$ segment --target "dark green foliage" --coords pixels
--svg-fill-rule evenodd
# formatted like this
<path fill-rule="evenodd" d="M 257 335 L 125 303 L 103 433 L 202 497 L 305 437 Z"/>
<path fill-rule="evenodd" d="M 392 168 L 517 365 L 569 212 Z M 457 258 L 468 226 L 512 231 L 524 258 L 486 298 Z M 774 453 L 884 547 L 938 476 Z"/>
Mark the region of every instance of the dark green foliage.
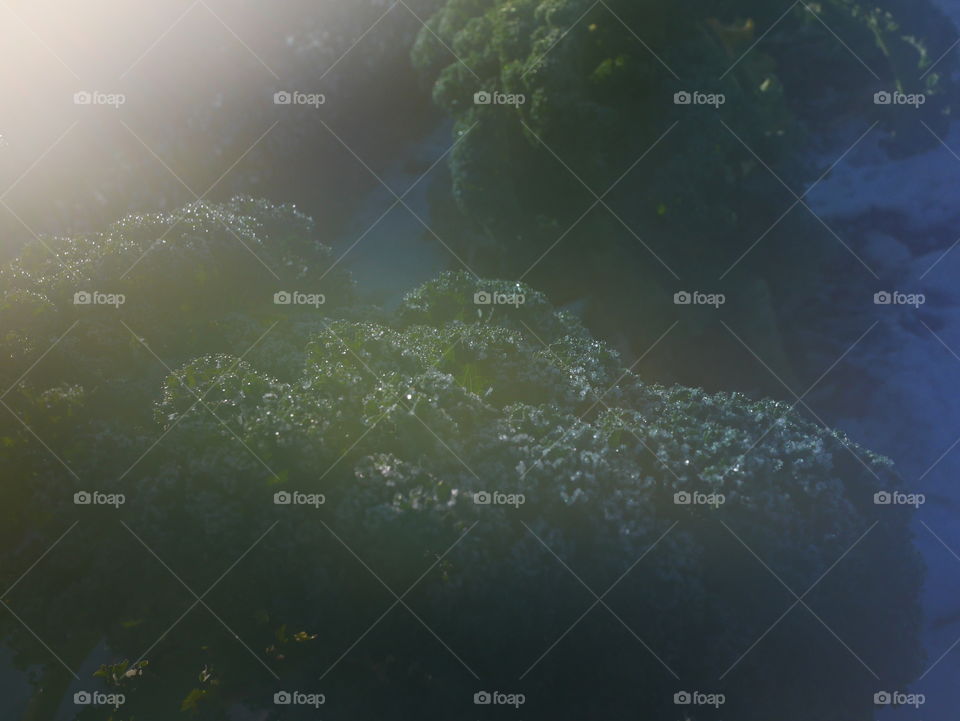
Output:
<path fill-rule="evenodd" d="M 942 57 L 956 37 L 945 17 L 928 2 L 885 1 L 874 5 L 843 0 L 782 6 L 762 0 L 715 2 L 551 0 L 448 0 L 420 34 L 412 56 L 433 88 L 434 100 L 454 117 L 457 144 L 449 157 L 455 205 L 448 233 L 475 272 L 522 279 L 546 290 L 557 303 L 584 300 L 590 329 L 635 357 L 647 350 L 673 318 L 685 317 L 669 302 L 675 290 L 696 288 L 725 293 L 735 307 L 735 325 L 755 324 L 764 338 L 776 338 L 784 310 L 796 302 L 795 294 L 824 284 L 822 268 L 850 268 L 851 283 L 872 280 L 834 234 L 839 230 L 822 226 L 781 183 L 800 196 L 876 122 L 864 146 L 881 137 L 893 153 L 912 153 L 938 144 L 921 120 L 942 137 L 951 116 L 955 54 Z M 689 355 L 709 344 L 722 356 L 732 340 L 712 314 L 689 339 Z M 648 369 L 659 377 L 714 385 L 709 366 L 678 361 L 668 369 Z M 920 110 L 874 105 L 875 91 L 925 93 L 926 103 Z M 674 104 L 677 91 L 725 95 L 720 108 Z M 525 96 L 522 105 L 474 104 L 474 93 L 484 90 Z M 797 371 L 785 361 L 773 363 L 780 376 Z M 786 358 L 782 348 L 772 346 L 764 356 Z M 744 290 L 757 287 L 760 293 L 747 299 Z"/>
<path fill-rule="evenodd" d="M 581 185 L 539 141 L 545 142 L 579 178 L 599 194 L 615 183 L 675 120 L 680 124 L 662 152 L 624 179 L 633 205 L 628 216 L 649 225 L 659 217 L 682 218 L 688 231 L 716 234 L 729 227 L 768 191 L 770 177 L 713 112 L 693 112 L 672 102 L 678 89 L 726 95 L 720 118 L 788 182 L 804 178 L 799 151 L 810 122 L 841 118 L 854 108 L 874 116 L 873 93 L 880 89 L 929 93 L 930 122 L 941 123 L 948 66 L 923 74 L 933 61 L 925 43 L 941 44 L 947 38 L 929 6 L 921 13 L 903 8 L 896 18 L 886 11 L 843 0 L 796 6 L 783 17 L 783 8 L 748 0 L 726 3 L 690 2 L 682 11 L 672 2 L 639 3 L 624 1 L 596 4 L 586 0 L 449 0 L 420 35 L 413 59 L 434 82 L 434 98 L 455 117 L 460 131 L 475 127 L 451 155 L 456 198 L 472 220 L 511 246 L 514 238 L 551 232 L 542 224 L 557 220 L 563 232 L 589 202 L 565 208 L 570 198 L 585 197 Z M 498 90 L 527 97 L 520 107 L 474 104 L 474 92 Z M 699 245 L 687 251 L 702 260 L 709 248 Z M 518 208 L 531 220 L 523 224 Z"/>
<path fill-rule="evenodd" d="M 44 539 L 27 531 L 53 523 L 72 505 L 72 490 L 124 491 L 127 471 L 158 437 L 151 407 L 160 384 L 172 368 L 204 352 L 246 352 L 261 365 L 277 371 L 302 368 L 302 336 L 305 327 L 323 327 L 314 308 L 273 305 L 273 294 L 284 289 L 325 293 L 331 308 L 353 302 L 352 281 L 339 270 L 328 271 L 332 263 L 329 249 L 315 241 L 312 221 L 288 206 L 274 206 L 258 200 L 239 198 L 223 205 L 201 203 L 174 213 L 128 217 L 101 234 L 71 238 L 49 238 L 26 247 L 18 258 L 0 270 L 0 354 L 0 377 L 6 408 L 0 408 L 0 440 L 6 468 L 2 493 L 4 549 L 29 541 L 21 550 L 25 555 L 42 548 Z M 75 292 L 96 292 L 125 295 L 125 302 L 119 306 L 74 304 Z M 274 336 L 268 348 L 256 343 L 268 330 Z"/>
<path fill-rule="evenodd" d="M 130 285 L 128 305 L 82 321 L 7 399 L 83 480 L 73 479 L 11 419 L 3 421 L 4 509 L 17 507 L 35 533 L 14 522 L 3 539 L 4 580 L 11 582 L 76 518 L 81 524 L 30 576 L 28 622 L 38 625 L 74 667 L 104 637 L 113 657 L 103 677 L 130 697 L 115 719 L 170 719 L 181 709 L 217 720 L 235 703 L 272 710 L 272 693 L 283 688 L 326 693 L 325 717 L 343 719 L 392 714 L 410 718 L 440 709 L 447 718 L 474 718 L 473 693 L 487 687 L 526 693 L 529 717 L 658 718 L 673 712 L 672 694 L 684 686 L 723 689 L 731 718 L 867 719 L 872 709 L 873 679 L 821 625 L 799 607 L 720 684 L 716 680 L 794 600 L 737 539 L 749 546 L 797 593 L 803 593 L 869 529 L 869 534 L 805 599 L 892 688 L 906 684 L 918 670 L 918 568 L 904 515 L 881 514 L 872 493 L 898 484 L 888 462 L 803 419 L 785 404 L 643 384 L 614 353 L 528 286 L 448 273 L 412 292 L 392 316 L 332 303 L 283 318 L 252 353 L 239 357 L 278 317 L 268 274 L 260 280 L 245 264 L 246 251 L 213 233 L 220 208 L 209 208 L 180 237 L 147 256 L 139 285 Z M 25 259 L 5 270 L 20 335 L 42 350 L 78 313 L 67 299 L 71 281 L 99 282 L 98 269 L 122 267 L 152 233 L 129 220 L 101 239 L 59 242 L 72 253 L 72 271 L 33 276 Z M 239 200 L 228 207 L 267 260 L 307 283 L 323 271 L 296 259 L 308 227 L 292 212 Z M 553 553 L 599 595 L 629 570 L 605 600 L 629 631 L 600 604 L 522 679 L 517 680 L 594 601 Z M 44 649 L 10 618 L 1 627 L 24 665 L 49 662 Z M 75 489 L 97 487 L 126 493 L 123 509 L 77 508 L 69 502 Z M 197 314 L 172 309 L 153 326 L 133 302 L 138 292 L 159 301 L 187 298 Z M 232 274 L 245 279 L 229 329 L 218 333 L 215 287 L 239 287 Z M 724 493 L 720 506 L 676 506 L 675 492 Z M 475 504 L 474 493 L 523 494 L 520 507 Z M 275 505 L 274 493 L 324 494 L 323 505 Z M 475 304 L 475 293 L 522 294 L 518 306 Z M 173 374 L 129 337 L 120 318 L 142 333 Z M 356 647 L 352 645 L 397 599 L 416 581 L 414 589 Z M 327 276 L 330 297 L 349 294 L 346 278 Z M 129 681 L 122 660 L 150 662 Z M 93 374 L 108 355 L 116 365 L 111 378 Z M 169 571 L 205 600 L 168 629 L 196 600 Z M 120 411 L 97 399 L 130 394 Z M 677 682 L 632 633 L 681 676 Z M 278 683 L 230 632 L 281 678 Z M 10 364 L 15 377 L 33 355 Z M 26 604 L 18 590 L 9 601 L 22 610 Z M 480 677 L 474 677 L 432 633 Z"/>

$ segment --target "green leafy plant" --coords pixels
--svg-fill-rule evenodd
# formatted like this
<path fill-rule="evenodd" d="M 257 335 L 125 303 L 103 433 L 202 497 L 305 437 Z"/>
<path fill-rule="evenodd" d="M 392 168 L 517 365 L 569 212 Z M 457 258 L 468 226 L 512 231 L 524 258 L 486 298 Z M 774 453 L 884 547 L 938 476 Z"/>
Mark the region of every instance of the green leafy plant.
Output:
<path fill-rule="evenodd" d="M 930 3 L 889 0 L 874 5 L 844 0 L 795 4 L 791 9 L 759 0 L 711 2 L 552 0 L 448 0 L 420 34 L 412 58 L 433 90 L 434 101 L 453 117 L 455 145 L 449 158 L 454 206 L 438 213 L 440 229 L 475 272 L 522 279 L 548 291 L 556 303 L 583 301 L 590 329 L 636 356 L 646 350 L 678 312 L 670 301 L 677 288 L 698 287 L 726 293 L 739 320 L 757 326 L 761 337 L 776 339 L 782 314 L 806 290 L 826 284 L 821 268 L 851 267 L 850 282 L 872 279 L 832 233 L 793 201 L 808 188 L 870 128 L 896 154 L 912 153 L 938 144 L 928 128 L 944 134 L 955 98 L 951 55 L 934 64 L 954 40 L 948 21 Z M 707 342 L 723 357 L 732 341 L 713 315 L 683 324 L 689 350 L 658 376 L 714 384 L 709 367 L 684 361 Z M 900 112 L 874 103 L 875 91 L 924 94 L 923 109 Z M 721 106 L 676 104 L 676 93 L 722 96 Z M 793 371 L 784 349 L 771 340 L 767 354 L 781 375 Z M 507 94 L 525 99 L 519 104 L 475 101 L 475 92 Z"/>
<path fill-rule="evenodd" d="M 872 712 L 873 679 L 814 617 L 793 611 L 770 639 L 735 663 L 794 600 L 776 580 L 807 596 L 804 602 L 892 687 L 904 687 L 918 671 L 919 588 L 922 576 L 905 516 L 873 503 L 873 493 L 900 485 L 889 462 L 804 418 L 784 403 L 647 384 L 627 370 L 616 353 L 529 286 L 448 273 L 412 291 L 392 314 L 347 303 L 297 310 L 277 322 L 271 295 L 250 290 L 236 310 L 237 335 L 193 333 L 204 312 L 158 314 L 145 339 L 163 361 L 155 371 L 135 343 L 116 341 L 113 376 L 92 376 L 105 339 L 130 335 L 112 315 L 84 321 L 49 352 L 48 363 L 10 404 L 42 429 L 46 442 L 82 481 L 75 478 L 8 422 L 2 459 L 16 479 L 2 490 L 42 522 L 10 528 L 1 553 L 11 581 L 56 539 L 72 516 L 80 523 L 29 575 L 31 608 L 14 592 L 9 600 L 75 666 L 101 642 L 115 659 L 97 672 L 103 683 L 125 688 L 124 721 L 170 719 L 181 711 L 217 721 L 239 706 L 274 712 L 273 694 L 290 687 L 326 695 L 331 719 L 442 708 L 452 718 L 473 718 L 473 694 L 486 685 L 525 693 L 540 713 L 615 718 L 673 713 L 678 681 L 717 686 L 729 700 L 724 712 L 741 719 L 867 719 Z M 211 257 L 220 242 L 198 232 L 155 252 L 168 273 L 147 277 L 152 298 L 177 298 L 196 291 L 196 257 Z M 61 317 L 58 323 L 20 321 L 18 333 L 39 348 L 72 317 L 68 280 L 22 272 L 22 260 L 2 272 L 18 281 L 11 295 L 38 294 Z M 137 252 L 136 221 L 118 224 L 113 244 L 90 243 L 76 265 L 79 278 L 121 265 L 113 255 Z M 48 681 L 61 671 L 16 621 L 5 617 L 1 626 L 21 665 L 45 664 Z M 306 225 L 286 237 L 259 224 L 281 210 L 242 200 L 266 252 L 294 252 Z M 80 482 L 125 492 L 123 509 L 80 509 L 69 502 Z M 69 424 L 35 400 L 66 382 L 77 384 Z M 523 296 L 515 306 L 477 305 L 477 293 Z M 125 406 L 96 402 L 102 394 L 137 393 Z M 226 259 L 216 261 L 218 283 L 235 287 Z M 712 497 L 710 504 L 676 502 L 684 493 Z M 245 352 L 271 324 L 277 324 L 256 351 Z M 578 624 L 585 611 L 613 583 L 611 593 Z M 107 718 L 108 709 L 88 709 L 83 719 Z M 223 236 L 222 253 L 246 254 Z"/>

